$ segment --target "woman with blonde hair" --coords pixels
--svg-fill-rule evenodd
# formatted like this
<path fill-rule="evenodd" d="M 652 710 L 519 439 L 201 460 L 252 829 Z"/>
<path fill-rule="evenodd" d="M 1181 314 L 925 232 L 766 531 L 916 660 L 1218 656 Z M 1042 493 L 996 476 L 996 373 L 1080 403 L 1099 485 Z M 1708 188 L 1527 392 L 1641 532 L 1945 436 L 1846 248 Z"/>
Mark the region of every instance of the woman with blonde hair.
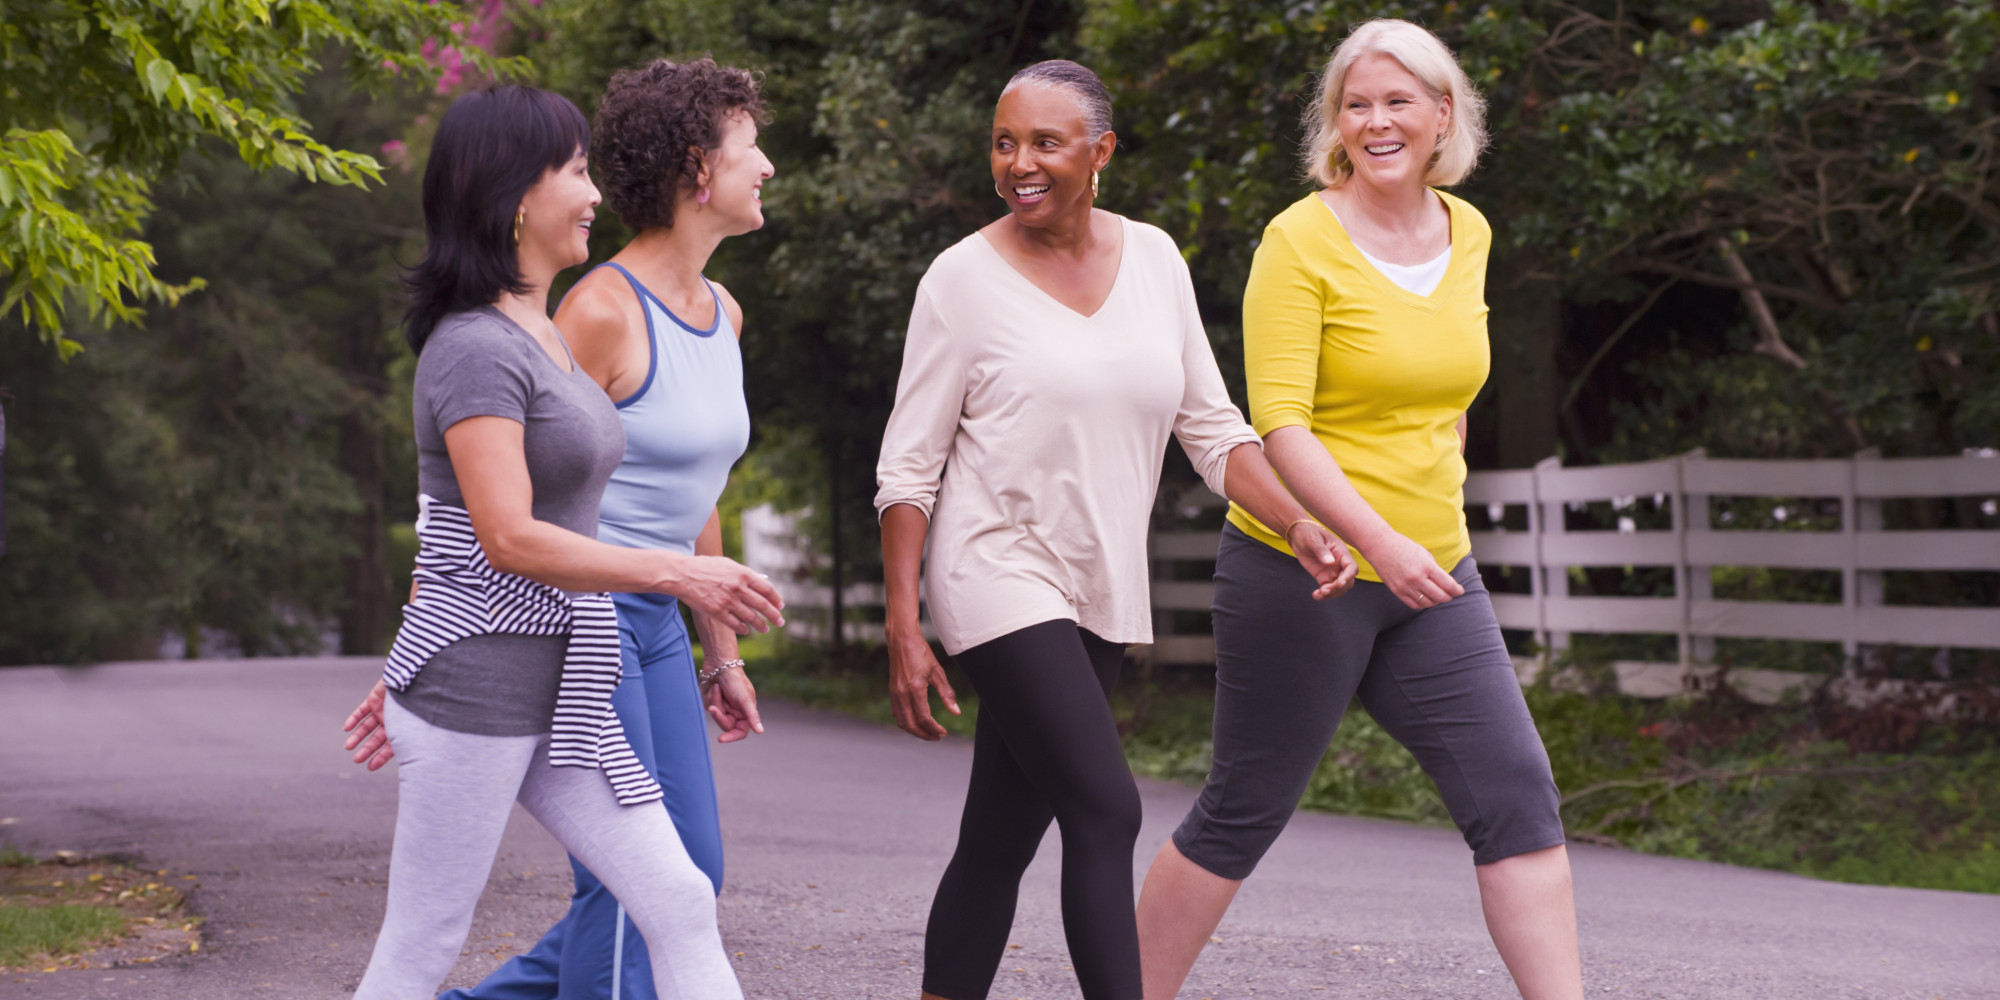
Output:
<path fill-rule="evenodd" d="M 1286 536 L 1239 506 L 1232 507 L 1216 563 L 1214 607 L 1217 683 L 1212 770 L 1197 803 L 1151 865 L 1137 908 L 1147 999 L 1173 997 L 1240 886 L 1287 823 L 1352 698 L 1413 754 L 1433 780 L 1472 852 L 1489 932 L 1524 998 L 1570 1000 L 1583 997 L 1570 873 L 1554 780 L 1470 550 L 1462 509 L 1465 415 L 1490 369 L 1483 288 L 1491 231 L 1476 208 L 1439 190 L 1469 175 L 1485 142 L 1482 101 L 1442 41 L 1405 20 L 1375 20 L 1357 27 L 1331 56 L 1306 119 L 1305 167 L 1320 188 L 1274 218 L 1257 249 L 1245 294 L 1244 336 L 1251 417 L 1272 465 L 1306 509 L 1351 545 L 1361 578 L 1343 600 L 1316 602 Z"/>

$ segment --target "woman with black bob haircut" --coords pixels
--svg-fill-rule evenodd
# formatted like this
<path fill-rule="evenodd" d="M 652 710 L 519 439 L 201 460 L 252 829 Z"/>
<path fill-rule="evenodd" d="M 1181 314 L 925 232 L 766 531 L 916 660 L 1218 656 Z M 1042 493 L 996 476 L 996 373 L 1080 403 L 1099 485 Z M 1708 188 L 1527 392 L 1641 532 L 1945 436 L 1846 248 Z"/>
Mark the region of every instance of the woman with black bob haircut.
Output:
<path fill-rule="evenodd" d="M 625 434 L 625 452 L 602 497 L 597 538 L 616 545 L 711 556 L 723 553 L 717 501 L 751 434 L 740 348 L 744 311 L 729 291 L 702 274 L 720 242 L 763 226 L 759 190 L 774 168 L 756 144 L 766 107 L 751 73 L 703 58 L 687 61 L 661 59 L 614 74 L 593 116 L 590 161 L 609 205 L 636 236 L 613 257 L 578 281 L 557 308 L 556 319 L 580 366 L 615 403 Z M 664 791 L 663 805 L 688 853 L 719 894 L 723 883 L 723 845 L 706 719 L 714 716 L 725 744 L 762 732 L 754 687 L 745 673 L 733 631 L 696 608 L 703 663 L 698 671 L 679 603 L 671 594 L 615 592 L 622 677 L 611 702 L 637 756 Z M 531 948 L 470 989 L 449 991 L 442 1000 L 654 1000 L 647 942 L 600 879 L 573 857 L 576 888 L 568 913 Z"/>
<path fill-rule="evenodd" d="M 406 330 L 419 358 L 413 393 L 421 508 L 414 589 L 382 681 L 349 720 L 358 759 L 375 766 L 399 758 L 399 804 L 384 923 L 356 998 L 395 1000 L 433 996 L 460 954 L 514 801 L 519 801 L 574 857 L 601 876 L 651 945 L 652 971 L 661 997 L 738 999 L 742 993 L 720 942 L 712 890 L 659 805 L 662 791 L 635 756 L 610 702 L 619 678 L 617 621 L 608 592 L 672 594 L 737 633 L 782 624 L 779 595 L 762 577 L 725 558 L 607 544 L 596 540 L 599 500 L 626 447 L 616 408 L 575 360 L 546 310 L 547 291 L 557 272 L 583 262 L 598 194 L 587 172 L 588 124 L 570 101 L 530 87 L 498 87 L 465 95 L 443 116 L 423 181 L 428 252 L 407 278 L 413 294 Z"/>

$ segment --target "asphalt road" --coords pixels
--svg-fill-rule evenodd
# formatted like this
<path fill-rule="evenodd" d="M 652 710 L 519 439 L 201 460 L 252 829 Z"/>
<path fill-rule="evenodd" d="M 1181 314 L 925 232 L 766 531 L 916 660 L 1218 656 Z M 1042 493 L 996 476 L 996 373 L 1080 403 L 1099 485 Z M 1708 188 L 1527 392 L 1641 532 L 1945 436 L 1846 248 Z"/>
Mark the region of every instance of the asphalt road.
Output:
<path fill-rule="evenodd" d="M 396 796 L 390 772 L 370 775 L 345 762 L 337 726 L 379 669 L 377 661 L 326 659 L 123 664 L 81 669 L 0 669 L 0 838 L 32 852 L 123 853 L 190 879 L 192 905 L 207 918 L 203 951 L 144 967 L 0 975 L 0 997 L 39 1000 L 98 998 L 344 998 L 360 977 L 379 919 Z M 971 753 L 968 740 L 930 746 L 880 727 L 773 703 L 765 736 L 717 750 L 729 870 L 720 914 L 750 998 L 915 997 L 927 900 L 949 852 Z M 1573 850 L 1589 996 L 1662 998 L 2000 998 L 2000 897 L 1832 884 L 1792 876 L 1584 847 Z M 1502 998 L 1515 996 L 1481 923 L 1468 852 L 1454 832 L 1308 813 L 1299 817 L 1243 892 L 1182 995 L 1187 998 L 1291 997 Z M 532 942 L 564 909 L 570 877 L 560 848 L 517 810 L 452 985 L 469 983 Z M 1025 882 L 1013 941 L 994 998 L 1075 998 L 1060 929 L 1054 835 Z M 1192 789 L 1142 781 L 1147 818 L 1137 862 L 1141 868 L 1188 806 Z"/>

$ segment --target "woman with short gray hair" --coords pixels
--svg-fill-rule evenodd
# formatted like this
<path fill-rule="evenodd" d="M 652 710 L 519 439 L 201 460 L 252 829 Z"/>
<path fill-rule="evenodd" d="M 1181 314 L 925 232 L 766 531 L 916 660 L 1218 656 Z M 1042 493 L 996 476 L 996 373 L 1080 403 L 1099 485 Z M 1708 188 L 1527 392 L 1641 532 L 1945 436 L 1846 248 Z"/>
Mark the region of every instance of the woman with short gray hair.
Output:
<path fill-rule="evenodd" d="M 1524 998 L 1578 1000 L 1583 996 L 1573 900 L 1557 788 L 1471 552 L 1463 515 L 1465 413 L 1486 379 L 1489 363 L 1484 282 L 1491 230 L 1476 208 L 1437 189 L 1469 175 L 1485 139 L 1482 101 L 1440 39 L 1405 20 L 1376 20 L 1357 27 L 1331 57 L 1307 120 L 1306 173 L 1321 187 L 1272 219 L 1256 251 L 1244 301 L 1244 344 L 1251 416 L 1273 464 L 1308 511 L 1351 543 L 1361 576 L 1350 596 L 1329 604 L 1297 600 L 1301 578 L 1286 534 L 1242 506 L 1232 508 L 1217 557 L 1213 614 L 1217 666 L 1212 768 L 1200 797 L 1147 874 L 1138 913 L 1148 1000 L 1173 998 L 1240 886 L 1286 825 L 1354 698 L 1424 766 L 1471 849 L 1490 934 Z"/>
<path fill-rule="evenodd" d="M 955 713 L 955 697 L 918 624 L 918 576 L 928 540 L 927 598 L 939 637 L 982 696 L 972 769 L 956 850 L 934 898 L 925 939 L 924 995 L 945 1000 L 986 998 L 1007 944 L 1019 882 L 1053 820 L 1063 837 L 1062 908 L 1069 951 L 1085 1000 L 1139 1000 L 1140 954 L 1132 907 L 1132 856 L 1141 807 L 1108 700 L 1128 643 L 1151 642 L 1146 530 L 1168 440 L 1177 438 L 1209 486 L 1286 529 L 1305 575 L 1301 595 L 1311 601 L 1345 592 L 1354 574 L 1343 544 L 1306 514 L 1274 478 L 1252 431 L 1229 400 L 1196 308 L 1189 273 L 1172 239 L 1156 228 L 1093 208 L 1098 176 L 1115 150 L 1108 94 L 1094 73 L 1072 62 L 1050 60 L 1018 73 L 998 102 L 991 131 L 990 167 L 1008 213 L 936 257 L 918 288 L 878 472 L 894 712 L 901 727 L 927 741 L 945 735 L 929 709 L 932 686 Z"/>

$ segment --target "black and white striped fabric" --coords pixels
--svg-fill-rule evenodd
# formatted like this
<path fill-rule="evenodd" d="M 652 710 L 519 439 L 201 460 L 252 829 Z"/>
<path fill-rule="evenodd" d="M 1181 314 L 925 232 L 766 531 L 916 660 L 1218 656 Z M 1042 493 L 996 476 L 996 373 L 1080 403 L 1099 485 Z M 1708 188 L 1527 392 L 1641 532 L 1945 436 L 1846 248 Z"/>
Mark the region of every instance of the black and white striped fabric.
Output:
<path fill-rule="evenodd" d="M 507 634 L 537 636 L 570 635 L 551 726 L 550 762 L 555 766 L 601 767 L 621 804 L 629 806 L 660 800 L 664 793 L 631 749 L 610 700 L 621 676 L 616 612 L 608 593 L 572 596 L 561 590 L 492 568 L 476 536 L 468 511 L 423 494 L 416 528 L 420 544 L 414 574 L 418 584 L 416 601 L 405 606 L 404 618 L 387 660 L 385 682 L 392 689 L 403 691 L 435 654 L 453 642 L 476 635 Z"/>

